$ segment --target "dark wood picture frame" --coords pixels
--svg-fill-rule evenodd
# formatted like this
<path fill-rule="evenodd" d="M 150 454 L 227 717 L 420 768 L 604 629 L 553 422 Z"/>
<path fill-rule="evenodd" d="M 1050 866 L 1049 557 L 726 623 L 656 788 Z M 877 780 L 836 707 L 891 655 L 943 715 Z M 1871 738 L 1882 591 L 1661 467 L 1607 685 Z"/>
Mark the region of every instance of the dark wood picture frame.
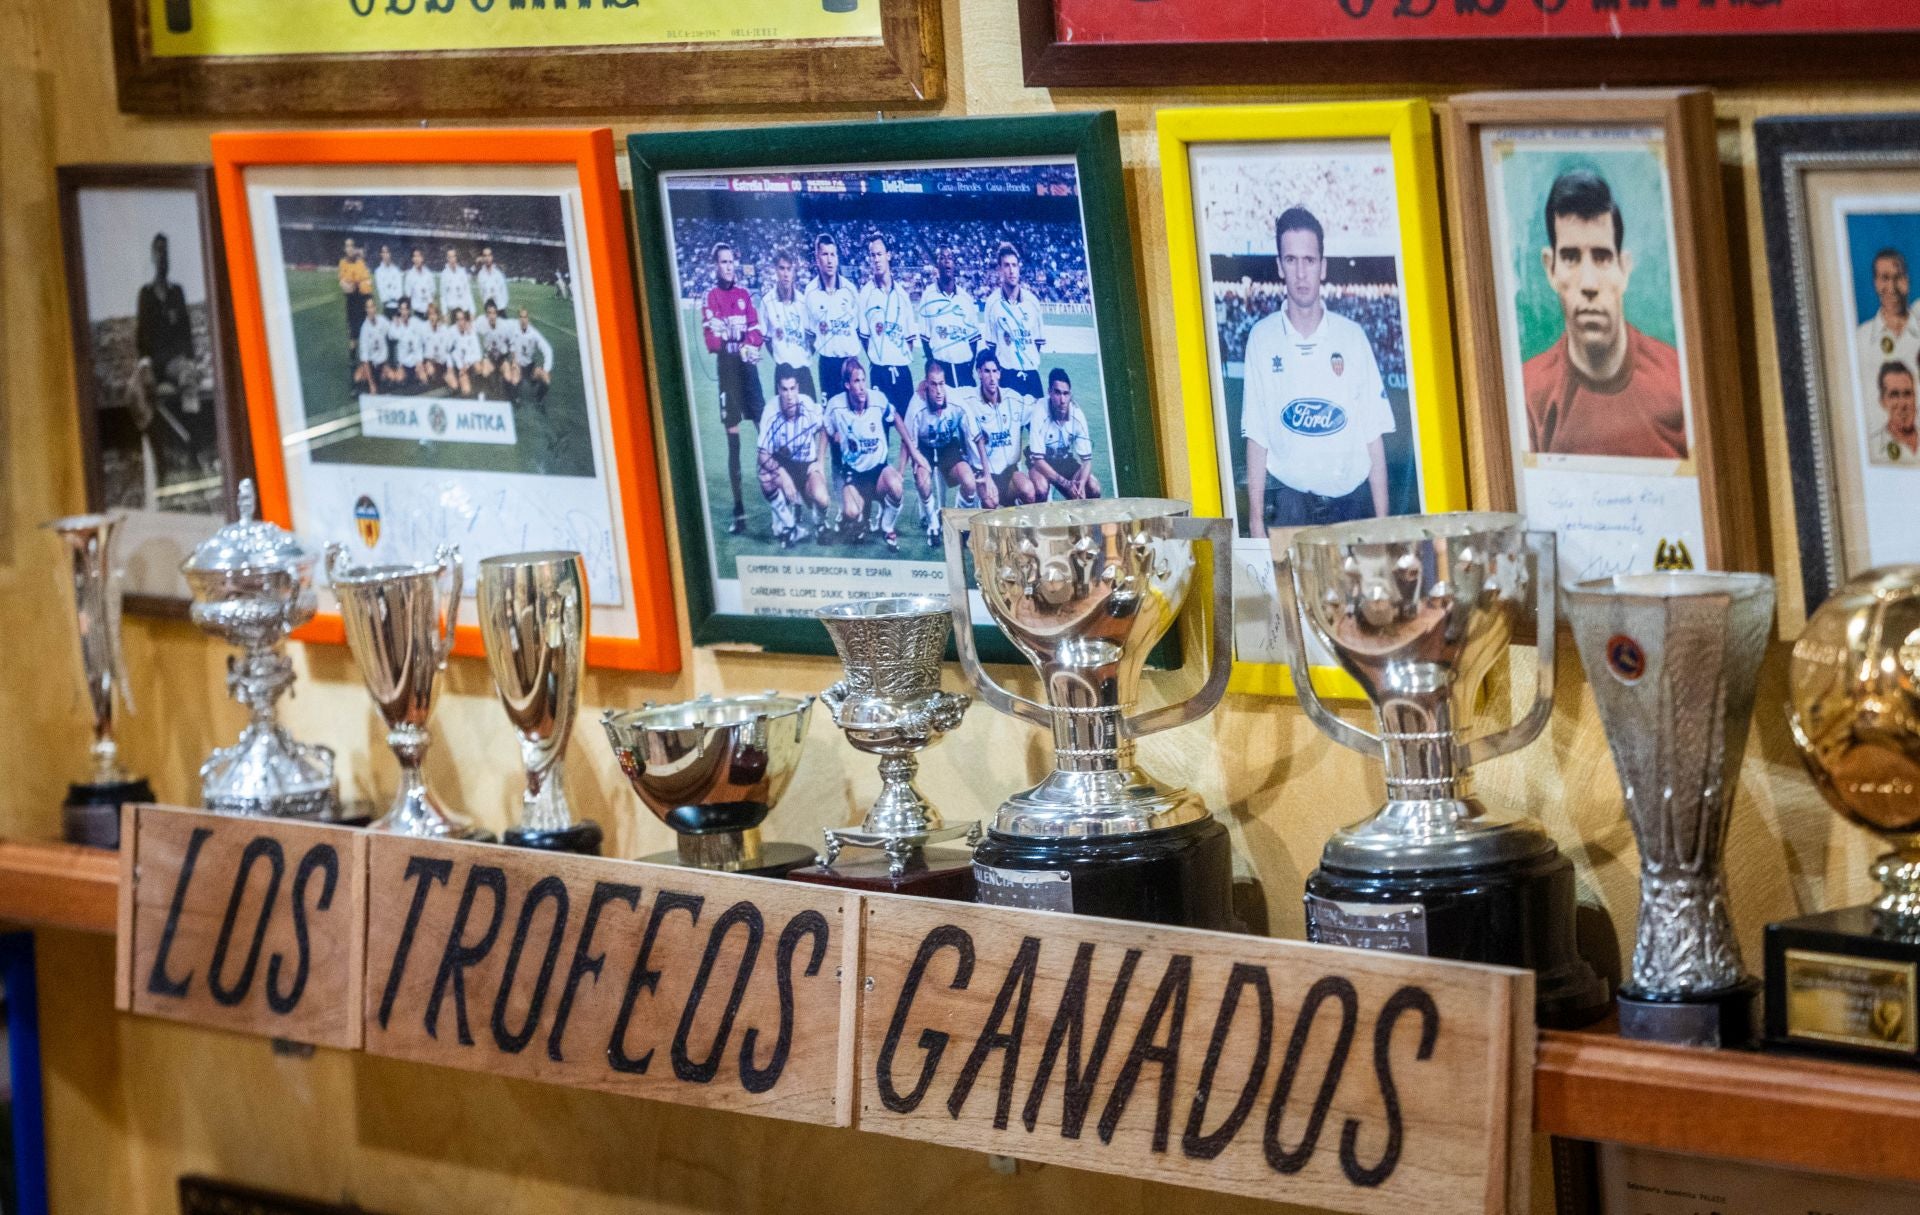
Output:
<path fill-rule="evenodd" d="M 1669 194 L 1674 212 L 1673 278 L 1680 285 L 1678 322 L 1684 332 L 1693 442 L 1689 453 L 1698 470 L 1706 569 L 1754 570 L 1760 557 L 1752 523 L 1755 502 L 1734 314 L 1713 304 L 1731 298 L 1733 283 L 1719 171 L 1712 94 L 1692 88 L 1457 95 L 1444 106 L 1442 117 L 1446 188 L 1457 309 L 1461 318 L 1461 366 L 1467 400 L 1479 416 L 1469 435 L 1478 448 L 1489 494 L 1483 508 L 1505 511 L 1518 509 L 1498 297 L 1480 133 L 1482 126 L 1545 128 L 1660 128 L 1667 148 Z"/>
<path fill-rule="evenodd" d="M 1091 275 L 1112 458 L 1117 482 L 1108 495 L 1160 496 L 1163 481 L 1143 348 L 1137 278 L 1115 113 L 1105 111 L 1010 117 L 932 119 L 630 135 L 628 140 L 651 360 L 657 375 L 680 538 L 680 553 L 694 644 L 747 643 L 784 653 L 833 654 L 828 634 L 812 617 L 769 617 L 721 613 L 716 606 L 701 488 L 702 469 L 688 396 L 670 239 L 661 194 L 661 175 L 684 170 L 749 171 L 765 167 L 823 168 L 1054 156 L 1073 158 L 1077 166 L 1088 267 Z M 1003 633 L 990 625 L 975 625 L 976 646 L 986 661 L 1024 662 Z M 1172 634 L 1155 652 L 1155 661 L 1178 662 Z"/>
<path fill-rule="evenodd" d="M 509 48 L 456 51 L 177 59 L 153 55 L 148 0 L 108 0 L 120 110 L 151 115 L 325 115 L 596 114 L 709 106 L 757 106 L 775 98 L 788 105 L 875 103 L 906 106 L 937 103 L 946 95 L 940 0 L 878 0 L 883 32 L 878 41 L 757 42 L 638 45 L 627 47 Z M 465 105 L 445 104 L 452 97 L 477 99 Z"/>
<path fill-rule="evenodd" d="M 251 447 L 243 407 L 231 319 L 231 303 L 218 201 L 210 165 L 116 164 L 58 165 L 57 178 L 76 395 L 88 511 L 107 509 L 96 401 L 99 386 L 91 357 L 93 341 L 86 288 L 85 255 L 79 215 L 79 193 L 93 189 L 140 189 L 191 190 L 197 197 L 204 273 L 207 289 L 207 321 L 215 386 L 213 401 L 223 482 L 222 513 L 232 518 L 239 481 L 252 475 Z M 124 598 L 124 610 L 140 614 L 185 618 L 190 607 L 190 598 L 129 592 Z"/>

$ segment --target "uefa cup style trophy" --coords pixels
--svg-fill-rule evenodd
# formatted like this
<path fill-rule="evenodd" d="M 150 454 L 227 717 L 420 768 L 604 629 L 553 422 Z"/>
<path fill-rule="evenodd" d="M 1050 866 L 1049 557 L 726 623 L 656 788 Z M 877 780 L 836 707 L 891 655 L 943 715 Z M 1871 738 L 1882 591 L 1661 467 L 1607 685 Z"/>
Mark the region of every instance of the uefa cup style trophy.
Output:
<path fill-rule="evenodd" d="M 794 843 L 762 843 L 759 829 L 789 784 L 800 758 L 813 698 L 783 696 L 770 692 L 719 698 L 703 696 L 681 703 L 605 713 L 601 719 L 620 767 L 649 811 L 677 833 L 677 850 L 639 858 L 645 862 L 776 877 L 815 861 L 813 849 Z"/>
<path fill-rule="evenodd" d="M 1920 564 L 1873 569 L 1851 579 L 1814 611 L 1791 653 L 1788 722 L 1801 758 L 1830 806 L 1846 819 L 1879 835 L 1893 847 L 1872 866 L 1881 893 L 1869 904 L 1826 911 L 1767 926 L 1766 935 L 1766 1039 L 1769 1045 L 1920 1066 L 1920 855 Z"/>
<path fill-rule="evenodd" d="M 1536 1014 L 1542 1024 L 1561 1027 L 1590 1023 L 1606 1013 L 1607 985 L 1576 952 L 1574 870 L 1542 828 L 1527 818 L 1496 817 L 1471 795 L 1470 765 L 1517 750 L 1537 736 L 1551 716 L 1554 683 L 1556 562 L 1553 534 L 1527 531 L 1518 514 L 1457 513 L 1376 519 L 1299 530 L 1287 549 L 1275 538 L 1276 577 L 1295 687 L 1302 708 L 1321 731 L 1352 750 L 1384 759 L 1388 800 L 1376 814 L 1333 835 L 1305 889 L 1309 939 L 1536 970 Z M 1538 646 L 1537 686 L 1530 712 L 1503 732 L 1468 739 L 1478 689 L 1528 615 Z M 1302 614 L 1317 637 L 1361 688 L 1377 714 L 1378 735 L 1350 724 L 1327 709 L 1312 686 Z"/>
<path fill-rule="evenodd" d="M 203 542 L 181 567 L 194 597 L 190 618 L 204 630 L 243 650 L 240 658 L 228 657 L 229 692 L 250 710 L 251 718 L 235 745 L 216 750 L 201 768 L 202 800 L 208 810 L 245 816 L 338 818 L 333 752 L 325 746 L 295 742 L 276 719 L 274 705 L 294 680 L 293 664 L 280 650 L 286 635 L 312 618 L 318 605 L 312 577 L 318 558 L 286 530 L 256 518 L 257 500 L 252 480 L 242 480 L 238 490 L 239 519 Z"/>
<path fill-rule="evenodd" d="M 124 672 L 120 633 L 121 589 L 112 557 L 112 544 L 119 517 L 108 513 L 55 519 L 43 526 L 57 535 L 65 548 L 66 571 L 75 603 L 81 663 L 92 717 L 91 774 L 86 781 L 70 783 L 63 809 L 63 833 L 68 842 L 106 848 L 118 847 L 120 805 L 153 801 L 153 794 L 147 780 L 127 773 L 119 764 L 114 729 L 116 693 L 131 713 L 133 707 Z"/>
<path fill-rule="evenodd" d="M 526 785 L 521 819 L 503 838 L 511 846 L 598 856 L 604 834 L 592 820 L 575 820 L 566 792 L 564 756 L 577 712 L 590 614 L 585 562 L 580 552 L 521 553 L 489 557 L 480 563 L 477 603 L 486 655 L 499 697 L 520 742 Z"/>
<path fill-rule="evenodd" d="M 881 791 L 858 829 L 827 828 L 821 864 L 793 871 L 791 879 L 858 888 L 971 901 L 974 895 L 971 854 L 963 849 L 927 849 L 948 841 L 978 842 L 978 822 L 949 826 L 914 784 L 918 753 L 958 726 L 971 699 L 940 689 L 942 662 L 952 624 L 947 601 L 922 595 L 855 600 L 825 608 L 818 613 L 843 663 L 845 677 L 820 695 L 836 723 L 856 749 L 880 757 Z M 840 861 L 843 848 L 881 851 L 881 858 Z"/>
<path fill-rule="evenodd" d="M 1641 857 L 1641 902 L 1630 978 L 1618 992 L 1620 1031 L 1623 1037 L 1709 1047 L 1746 1045 L 1755 1033 L 1754 1003 L 1761 984 L 1745 970 L 1729 915 L 1722 853 L 1754 702 L 1758 674 L 1772 628 L 1775 589 L 1769 576 L 1733 573 L 1651 573 L 1580 582 L 1563 590 L 1568 618 L 1606 731 Z"/>
<path fill-rule="evenodd" d="M 468 839 L 483 835 L 462 817 L 449 813 L 428 788 L 420 769 L 432 738 L 427 725 L 434 703 L 438 680 L 451 651 L 460 601 L 462 570 L 458 547 L 443 544 L 431 562 L 354 568 L 348 562 L 345 547 L 335 543 L 327 549 L 327 579 L 339 603 L 348 642 L 377 708 L 388 729 L 387 741 L 400 764 L 400 784 L 390 809 L 370 829 L 422 837 Z"/>
<path fill-rule="evenodd" d="M 1158 783 L 1134 763 L 1136 738 L 1202 718 L 1224 695 L 1231 663 L 1231 528 L 1225 520 L 1192 518 L 1184 501 L 1120 498 L 1011 507 L 971 512 L 947 510 L 946 556 L 956 643 L 963 670 L 983 700 L 999 711 L 1052 730 L 1055 768 L 1038 786 L 1007 799 L 974 857 L 978 901 L 1211 929 L 1237 928 L 1231 905 L 1231 851 L 1227 832 L 1197 795 Z M 1191 699 L 1144 712 L 1137 711 L 1142 669 L 1149 653 L 1178 618 L 1196 568 L 1195 542 L 1207 542 L 1213 551 L 1209 677 Z M 1045 704 L 1012 694 L 992 679 L 981 665 L 975 645 L 963 555 L 970 551 L 981 595 L 994 621 L 1039 672 Z"/>

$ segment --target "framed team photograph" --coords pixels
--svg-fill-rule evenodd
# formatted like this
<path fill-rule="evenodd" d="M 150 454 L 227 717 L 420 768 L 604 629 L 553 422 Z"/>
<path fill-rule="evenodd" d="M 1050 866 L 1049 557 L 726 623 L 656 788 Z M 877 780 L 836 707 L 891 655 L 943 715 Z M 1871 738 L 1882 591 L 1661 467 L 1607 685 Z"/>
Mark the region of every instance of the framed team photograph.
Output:
<path fill-rule="evenodd" d="M 1920 433 L 1915 420 L 1915 380 L 1920 374 L 1920 316 L 1916 316 L 1911 266 L 1920 263 L 1920 114 L 1763 118 L 1754 127 L 1792 486 L 1804 612 L 1812 612 L 1840 583 L 1865 569 L 1920 560 L 1920 531 L 1913 526 L 1920 497 Z"/>
<path fill-rule="evenodd" d="M 1113 114 L 907 121 L 630 136 L 654 364 L 658 368 L 695 642 L 748 642 L 787 652 L 831 652 L 813 612 L 840 599 L 910 593 L 945 594 L 943 510 L 1159 493 L 1160 472 L 1144 377 L 1134 269 Z M 976 595 L 975 615 L 982 652 L 1014 657 Z"/>
<path fill-rule="evenodd" d="M 1522 511 L 1533 526 L 1556 532 L 1562 583 L 1658 569 L 1748 570 L 1756 565 L 1747 441 L 1732 312 L 1723 305 L 1732 292 L 1710 93 L 1702 90 L 1609 90 L 1602 92 L 1463 95 L 1450 101 L 1444 126 L 1455 240 L 1457 298 L 1464 313 L 1465 384 L 1478 415 L 1474 435 L 1483 453 L 1491 508 Z"/>
<path fill-rule="evenodd" d="M 1423 101 L 1161 110 L 1159 136 L 1194 510 L 1234 520 L 1235 690 L 1292 695 L 1274 559 L 1299 527 L 1458 509 L 1466 504 L 1429 110 Z M 1316 645 L 1310 661 L 1321 694 L 1358 695 L 1358 687 Z"/>
<path fill-rule="evenodd" d="M 233 282 L 236 328 L 254 438 L 263 513 L 316 544 L 342 543 L 360 564 L 427 560 L 442 543 L 458 544 L 468 572 L 455 653 L 482 653 L 472 598 L 478 561 L 502 553 L 566 549 L 584 554 L 592 594 L 586 658 L 596 666 L 677 671 L 680 653 L 611 134 L 602 130 L 229 133 L 213 139 Z M 330 599 L 299 638 L 339 642 L 345 634 Z"/>
<path fill-rule="evenodd" d="M 224 263 L 211 170 L 202 165 L 65 165 L 57 169 L 78 408 L 88 510 L 117 512 L 125 518 L 114 542 L 129 611 L 184 617 L 192 600 L 179 567 L 195 548 L 229 519 L 237 483 L 249 470 L 249 449 L 233 366 Z"/>

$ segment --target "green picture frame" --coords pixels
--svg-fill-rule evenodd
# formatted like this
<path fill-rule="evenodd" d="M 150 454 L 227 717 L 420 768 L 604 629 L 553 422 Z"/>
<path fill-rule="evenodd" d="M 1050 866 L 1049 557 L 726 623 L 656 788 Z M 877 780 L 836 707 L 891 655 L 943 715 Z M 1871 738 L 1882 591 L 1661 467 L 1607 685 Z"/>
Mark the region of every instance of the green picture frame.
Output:
<path fill-rule="evenodd" d="M 893 193 L 879 179 L 913 179 L 930 194 L 939 194 L 939 173 L 1002 169 L 1015 178 L 1039 165 L 1074 166 L 1059 184 L 1001 186 L 1008 211 L 1023 209 L 1013 198 L 1068 197 L 1078 200 L 1082 244 L 1036 272 L 1022 261 L 1020 293 L 1030 281 L 1049 293 L 1043 310 L 1058 306 L 1073 324 L 1057 347 L 1074 350 L 1077 369 L 1076 404 L 1086 398 L 1089 335 L 1103 420 L 1094 418 L 1096 477 L 1107 496 L 1160 496 L 1163 478 L 1145 362 L 1137 276 L 1115 115 L 1107 111 L 1010 117 L 931 119 L 639 134 L 628 138 L 651 363 L 656 368 L 693 644 L 752 644 L 772 653 L 831 654 L 833 647 L 810 611 L 833 598 L 808 599 L 790 615 L 757 614 L 720 600 L 714 531 L 724 512 L 707 502 L 712 474 L 700 446 L 703 427 L 715 442 L 724 421 L 706 415 L 724 395 L 698 401 L 688 346 L 703 333 L 686 319 L 697 308 L 680 273 L 689 252 L 675 241 L 667 187 L 676 179 L 705 178 L 710 190 L 735 189 L 730 183 L 790 179 L 796 196 L 825 178 L 873 177 L 875 203 Z M 855 227 L 857 208 L 832 226 L 843 232 L 886 229 L 908 258 L 934 240 L 953 245 L 956 221 L 932 218 L 921 232 L 894 210 L 865 227 Z M 1021 661 L 1003 634 L 990 623 L 975 623 L 976 645 L 988 661 Z M 747 441 L 758 430 L 737 424 L 742 440 L 744 498 L 761 514 L 762 498 Z M 896 556 L 867 548 L 880 561 L 939 558 L 914 535 Z M 764 249 L 742 246 L 739 285 L 746 286 L 747 262 L 758 279 Z M 921 509 L 909 477 L 903 487 L 902 528 Z M 724 222 L 710 221 L 699 227 L 701 257 L 714 233 L 732 240 Z M 839 259 L 850 282 L 865 257 L 852 249 Z M 891 282 L 933 271 L 923 263 L 899 268 Z M 913 358 L 916 380 L 933 353 L 930 341 Z M 797 220 L 774 226 L 788 232 L 825 226 Z M 756 300 L 768 285 L 764 278 L 750 287 Z M 945 594 L 944 577 L 923 592 Z"/>

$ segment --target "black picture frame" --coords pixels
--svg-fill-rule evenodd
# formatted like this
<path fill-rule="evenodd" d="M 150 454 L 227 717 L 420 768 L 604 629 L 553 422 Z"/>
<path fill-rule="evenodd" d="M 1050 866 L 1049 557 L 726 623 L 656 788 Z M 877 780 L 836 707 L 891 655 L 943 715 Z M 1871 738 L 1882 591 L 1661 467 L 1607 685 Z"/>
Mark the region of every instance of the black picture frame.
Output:
<path fill-rule="evenodd" d="M 748 643 L 776 653 L 833 654 L 828 635 L 811 616 L 764 617 L 717 610 L 700 479 L 702 471 L 688 392 L 673 266 L 674 249 L 661 192 L 662 176 L 683 171 L 739 172 L 760 169 L 834 168 L 1070 156 L 1076 163 L 1116 485 L 1107 490 L 1111 496 L 1160 496 L 1163 478 L 1144 358 L 1137 275 L 1114 112 L 1105 111 L 1010 117 L 927 119 L 630 135 L 628 141 L 650 354 L 656 372 L 681 549 L 693 644 Z M 986 661 L 1023 661 L 1006 637 L 992 625 L 975 625 L 976 646 Z M 1175 653 L 1162 646 L 1155 659 L 1172 662 Z"/>

